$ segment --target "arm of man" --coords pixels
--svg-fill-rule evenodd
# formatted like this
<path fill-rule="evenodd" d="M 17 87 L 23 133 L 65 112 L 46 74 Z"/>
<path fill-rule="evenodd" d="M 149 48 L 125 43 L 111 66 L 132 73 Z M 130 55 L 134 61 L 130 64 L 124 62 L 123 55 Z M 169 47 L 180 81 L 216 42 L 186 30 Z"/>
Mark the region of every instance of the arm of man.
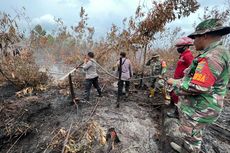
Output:
<path fill-rule="evenodd" d="M 218 59 L 219 58 L 203 58 L 198 64 L 196 69 L 195 72 L 195 73 L 189 82 L 186 81 L 186 76 L 181 80 L 175 80 L 173 81 L 173 85 L 175 88 L 176 89 L 176 93 L 180 95 L 194 95 L 202 93 L 210 93 L 211 91 L 211 89 L 214 84 L 216 80 L 223 70 L 224 66 L 223 65 Z M 188 89 L 184 88 L 186 83 L 188 83 Z"/>
<path fill-rule="evenodd" d="M 149 59 L 146 64 L 146 66 L 150 66 L 152 59 Z"/>
<path fill-rule="evenodd" d="M 84 63 L 82 67 L 84 70 L 88 70 L 92 65 L 92 61 L 90 59 L 88 62 Z"/>
<path fill-rule="evenodd" d="M 133 75 L 133 69 L 131 61 L 129 59 L 129 65 L 130 77 L 134 76 Z"/>
<path fill-rule="evenodd" d="M 167 65 L 165 61 L 162 61 L 161 64 L 162 68 L 161 75 L 164 75 L 166 73 L 167 69 Z"/>

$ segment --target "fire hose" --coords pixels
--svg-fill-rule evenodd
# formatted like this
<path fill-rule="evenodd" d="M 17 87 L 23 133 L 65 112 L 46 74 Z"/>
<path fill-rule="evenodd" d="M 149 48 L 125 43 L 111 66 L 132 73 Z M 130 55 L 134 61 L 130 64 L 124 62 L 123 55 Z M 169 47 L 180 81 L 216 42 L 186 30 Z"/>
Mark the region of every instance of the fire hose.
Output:
<path fill-rule="evenodd" d="M 70 71 L 64 76 L 61 78 L 60 79 L 60 80 L 64 80 L 65 78 L 69 76 L 69 74 L 73 73 L 74 72 L 84 64 L 84 62 L 83 62 L 80 64 L 75 68 Z"/>
<path fill-rule="evenodd" d="M 116 79 L 120 79 L 118 77 L 111 73 L 103 67 L 98 63 L 94 61 L 93 62 L 101 69 L 108 75 Z M 127 81 L 137 81 L 143 79 L 158 78 L 161 76 L 159 75 L 152 75 L 154 76 L 143 77 L 130 79 Z M 74 68 L 70 71 L 64 76 L 60 78 L 60 80 L 64 80 L 67 76 L 68 78 L 68 75 L 74 72 L 79 68 L 81 68 L 81 66 L 85 63 L 82 63 L 79 65 L 75 68 Z"/>

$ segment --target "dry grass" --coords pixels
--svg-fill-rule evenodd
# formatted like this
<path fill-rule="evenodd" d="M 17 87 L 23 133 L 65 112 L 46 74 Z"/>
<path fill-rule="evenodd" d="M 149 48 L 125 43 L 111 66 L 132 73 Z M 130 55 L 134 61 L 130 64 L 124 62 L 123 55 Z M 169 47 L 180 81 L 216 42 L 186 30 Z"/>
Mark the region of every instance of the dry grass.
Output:
<path fill-rule="evenodd" d="M 10 140 L 12 140 L 31 131 L 30 127 L 31 128 L 29 124 L 19 119 L 21 117 L 26 113 L 26 109 L 24 109 L 27 103 L 26 101 L 7 101 L 6 103 L 2 103 L 0 109 L 0 120 L 2 131 L 3 133 L 1 134 Z"/>
<path fill-rule="evenodd" d="M 64 151 L 66 153 L 73 153 L 88 152 L 92 152 L 93 150 L 94 145 L 104 145 L 106 142 L 105 137 L 105 133 L 103 129 L 97 122 L 93 121 L 92 122 L 79 124 L 80 123 L 75 124 L 74 126 L 69 129 L 62 128 L 57 131 L 57 132 L 52 139 L 48 147 L 54 151 L 61 151 L 63 148 L 63 143 L 66 139 L 67 137 L 67 142 L 65 146 Z M 71 130 L 70 131 L 70 132 L 67 131 Z"/>
<path fill-rule="evenodd" d="M 31 52 L 25 52 L 20 56 L 12 56 L 2 57 L 0 60 L 0 67 L 3 72 L 7 78 L 13 82 L 16 85 L 21 88 L 28 87 L 28 86 L 35 87 L 41 84 L 46 84 L 48 80 L 49 80 L 46 72 L 41 72 L 40 73 L 39 68 L 35 63 L 34 59 Z"/>
<path fill-rule="evenodd" d="M 4 81 L 5 83 L 5 78 L 1 75 L 3 74 L 0 74 L 0 86 Z"/>
<path fill-rule="evenodd" d="M 176 49 L 170 49 L 168 50 L 159 50 L 158 52 L 162 60 L 164 60 L 167 64 L 168 67 L 173 67 L 174 69 L 179 58 L 179 54 L 174 50 Z"/>

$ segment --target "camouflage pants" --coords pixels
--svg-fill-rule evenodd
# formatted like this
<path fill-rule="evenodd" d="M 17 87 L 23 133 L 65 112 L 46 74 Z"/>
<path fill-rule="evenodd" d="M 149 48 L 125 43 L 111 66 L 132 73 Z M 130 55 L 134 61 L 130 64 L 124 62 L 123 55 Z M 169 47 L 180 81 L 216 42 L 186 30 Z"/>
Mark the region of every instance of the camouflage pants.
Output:
<path fill-rule="evenodd" d="M 179 131 L 182 135 L 183 141 L 184 139 L 183 147 L 190 152 L 197 153 L 201 150 L 202 137 L 204 128 L 208 125 L 210 124 L 206 123 L 200 123 L 194 120 L 190 117 L 184 113 L 182 112 L 180 112 L 180 122 Z"/>
<path fill-rule="evenodd" d="M 200 123 L 194 120 L 187 115 L 183 113 L 182 112 L 180 117 L 181 121 L 181 124 L 179 130 L 182 134 L 183 132 L 183 138 L 185 141 L 184 147 L 186 147 L 186 149 L 191 150 L 191 151 L 196 152 L 200 150 L 201 149 L 202 135 L 203 130 L 207 124 L 205 123 Z"/>
<path fill-rule="evenodd" d="M 180 132 L 184 133 L 185 136 L 183 136 L 185 143 L 192 150 L 196 150 L 201 148 L 202 136 L 202 132 L 205 127 L 206 126 L 211 124 L 215 122 L 218 118 L 222 109 L 221 105 L 223 101 L 215 99 L 214 98 L 207 95 L 204 96 L 187 96 L 186 98 L 181 96 L 178 104 L 181 119 Z M 209 98 L 209 101 L 205 100 Z"/>

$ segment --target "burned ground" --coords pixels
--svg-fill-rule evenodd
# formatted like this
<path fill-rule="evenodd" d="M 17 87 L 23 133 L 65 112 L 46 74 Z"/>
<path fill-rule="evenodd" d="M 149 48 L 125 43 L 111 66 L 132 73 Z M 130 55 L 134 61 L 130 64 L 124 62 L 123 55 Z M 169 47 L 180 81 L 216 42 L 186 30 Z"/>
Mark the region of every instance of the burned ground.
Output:
<path fill-rule="evenodd" d="M 56 87 L 52 87 L 44 93 L 38 93 L 36 95 L 25 97 L 19 99 L 14 96 L 2 99 L 1 104 L 1 145 L 0 143 L 1 152 L 44 152 L 45 149 L 48 152 L 62 152 L 56 148 L 49 147 L 50 144 L 54 135 L 62 128 L 68 129 L 71 123 L 76 123 L 80 124 L 92 121 L 97 122 L 103 129 L 106 132 L 108 128 L 113 127 L 115 128 L 122 143 L 122 146 L 119 151 L 130 152 L 158 152 L 159 134 L 157 129 L 159 126 L 159 109 L 144 100 L 147 95 L 143 95 L 143 91 L 137 93 L 129 99 L 124 99 L 121 103 L 120 108 L 116 108 L 116 97 L 114 91 L 109 90 L 104 93 L 104 97 L 90 102 L 92 104 L 85 103 L 80 105 L 78 109 L 73 105 L 70 104 L 70 100 L 68 96 L 64 96 L 59 93 L 60 89 Z M 81 95 L 80 91 L 76 91 L 76 94 Z M 95 110 L 93 114 L 91 110 Z"/>
<path fill-rule="evenodd" d="M 161 106 L 155 104 L 162 100 L 159 96 L 155 99 L 148 100 L 146 90 L 133 90 L 129 98 L 123 99 L 120 105 L 120 108 L 116 108 L 116 93 L 107 85 L 104 89 L 104 96 L 97 99 L 94 90 L 92 96 L 96 98 L 89 103 L 80 104 L 78 108 L 71 104 L 69 96 L 64 96 L 63 90 L 67 92 L 69 89 L 61 89 L 55 86 L 50 88 L 45 92 L 39 92 L 35 95 L 27 96 L 20 98 L 15 97 L 15 89 L 11 86 L 1 86 L 1 105 L 0 110 L 1 114 L 0 137 L 0 152 L 10 152 L 15 153 L 20 152 L 24 153 L 57 152 L 61 152 L 71 124 L 73 124 L 73 128 L 71 128 L 71 134 L 83 138 L 84 134 L 77 133 L 76 129 L 86 132 L 91 125 L 98 126 L 105 134 L 109 128 L 114 127 L 117 133 L 121 143 L 114 148 L 111 152 L 134 153 L 155 153 L 162 152 L 162 144 L 160 140 L 162 139 L 162 129 L 167 128 L 162 126 Z M 225 108 L 220 118 L 217 123 L 219 127 L 214 127 L 210 125 L 205 131 L 203 148 L 204 147 L 207 153 L 217 153 L 215 152 L 226 153 L 230 149 L 228 132 L 230 123 L 228 118 L 230 111 L 229 99 L 225 101 Z M 94 143 L 86 143 L 80 142 L 91 146 L 85 149 L 86 152 L 106 152 L 108 146 L 106 144 Z M 81 98 L 82 93 L 79 89 L 75 89 L 76 95 Z M 166 142 L 165 149 L 169 152 L 173 152 Z M 82 153 L 83 148 L 74 148 Z M 77 140 L 72 135 L 69 139 Z M 60 130 L 64 134 L 60 137 Z"/>

